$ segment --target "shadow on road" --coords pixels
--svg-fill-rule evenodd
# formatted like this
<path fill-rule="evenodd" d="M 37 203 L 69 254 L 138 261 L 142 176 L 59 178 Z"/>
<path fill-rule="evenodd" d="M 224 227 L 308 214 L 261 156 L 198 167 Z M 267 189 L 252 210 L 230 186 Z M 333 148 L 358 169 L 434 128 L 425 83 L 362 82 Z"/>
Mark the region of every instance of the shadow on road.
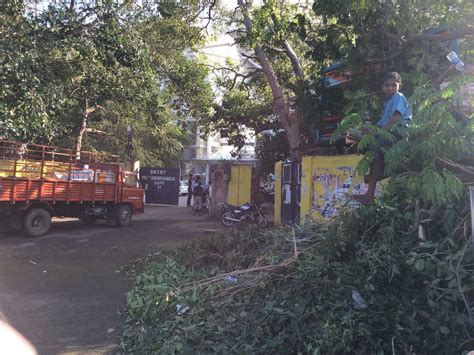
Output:
<path fill-rule="evenodd" d="M 40 354 L 81 353 L 112 353 L 124 319 L 125 294 L 132 284 L 123 271 L 123 267 L 138 258 L 174 247 L 183 242 L 189 241 L 207 233 L 221 229 L 219 222 L 206 216 L 192 216 L 190 210 L 182 207 L 148 206 L 146 213 L 137 217 L 130 227 L 116 228 L 99 223 L 94 226 L 86 226 L 77 220 L 65 219 L 55 220 L 50 233 L 43 237 L 34 239 L 22 237 L 19 233 L 0 232 L 0 314 L 35 346 Z"/>

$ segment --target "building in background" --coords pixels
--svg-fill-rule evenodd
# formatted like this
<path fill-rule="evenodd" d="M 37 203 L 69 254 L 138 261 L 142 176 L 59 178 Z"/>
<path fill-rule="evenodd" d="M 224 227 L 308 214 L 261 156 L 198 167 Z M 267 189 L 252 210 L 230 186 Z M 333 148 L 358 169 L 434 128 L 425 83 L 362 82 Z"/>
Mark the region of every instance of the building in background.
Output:
<path fill-rule="evenodd" d="M 221 137 L 220 133 L 207 136 L 206 139 L 201 138 L 199 134 L 189 134 L 188 143 L 184 148 L 180 164 L 181 172 L 181 177 L 184 181 L 189 174 L 200 175 L 207 185 L 210 179 L 210 168 L 212 164 L 223 162 L 232 162 L 236 164 L 242 163 L 247 164 L 256 164 L 255 143 L 255 139 L 253 132 L 249 131 L 243 148 L 237 152 L 234 146 L 228 144 L 227 138 Z"/>
<path fill-rule="evenodd" d="M 238 151 L 234 146 L 228 144 L 228 140 L 219 133 L 207 136 L 204 140 L 198 133 L 189 133 L 188 144 L 184 147 L 182 158 L 180 164 L 182 179 L 186 179 L 189 173 L 202 176 L 205 180 L 206 184 L 209 182 L 210 172 L 209 170 L 211 165 L 219 162 L 229 162 L 255 165 L 256 161 L 255 144 L 255 134 L 252 130 L 248 129 L 244 147 Z M 207 56 L 208 60 L 219 66 L 225 67 L 228 59 L 240 64 L 242 71 L 250 71 L 261 68 L 259 64 L 252 60 L 244 50 L 237 45 L 232 37 L 226 34 L 221 36 L 215 41 L 209 43 L 200 50 L 200 54 Z M 191 57 L 197 55 L 193 53 L 186 53 Z M 242 53 L 247 55 L 243 57 Z"/>

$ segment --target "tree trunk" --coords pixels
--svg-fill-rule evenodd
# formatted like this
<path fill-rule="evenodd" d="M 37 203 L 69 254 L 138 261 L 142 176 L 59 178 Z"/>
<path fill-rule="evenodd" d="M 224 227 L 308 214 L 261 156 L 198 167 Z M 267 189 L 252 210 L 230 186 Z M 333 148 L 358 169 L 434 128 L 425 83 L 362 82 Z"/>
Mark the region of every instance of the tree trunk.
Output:
<path fill-rule="evenodd" d="M 278 118 L 285 132 L 290 149 L 290 159 L 299 161 L 301 159 L 300 148 L 300 122 L 298 112 L 291 109 L 289 104 L 285 99 L 284 95 L 272 66 L 265 52 L 258 44 L 254 49 L 257 59 L 262 67 L 262 70 L 272 91 L 273 100 L 273 111 Z M 247 33 L 252 33 L 252 23 L 248 11 L 247 4 L 244 3 L 244 0 L 238 0 L 238 4 L 242 9 L 244 19 L 244 23 Z M 298 68 L 298 66 L 295 67 L 295 63 L 292 61 L 294 68 Z"/>
<path fill-rule="evenodd" d="M 88 106 L 88 100 L 84 99 L 83 107 L 82 112 L 82 119 L 80 127 L 78 133 L 76 137 L 75 142 L 76 159 L 80 161 L 81 155 L 82 143 L 84 135 L 87 130 L 88 120 L 90 109 Z"/>

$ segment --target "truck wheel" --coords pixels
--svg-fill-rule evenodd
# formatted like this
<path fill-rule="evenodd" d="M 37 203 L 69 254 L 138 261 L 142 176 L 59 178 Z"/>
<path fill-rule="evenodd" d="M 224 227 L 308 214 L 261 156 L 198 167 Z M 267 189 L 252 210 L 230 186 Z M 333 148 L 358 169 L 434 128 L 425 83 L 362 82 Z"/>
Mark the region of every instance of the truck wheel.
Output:
<path fill-rule="evenodd" d="M 117 206 L 117 226 L 121 227 L 128 226 L 130 225 L 132 218 L 132 211 L 130 207 L 130 206 L 124 204 Z"/>
<path fill-rule="evenodd" d="M 22 230 L 25 235 L 29 237 L 40 237 L 46 234 L 49 230 L 51 226 L 51 217 L 50 213 L 46 210 L 42 208 L 30 208 L 26 213 L 23 220 Z"/>
<path fill-rule="evenodd" d="M 90 226 L 94 225 L 96 223 L 97 219 L 97 217 L 95 216 L 84 216 L 79 219 L 85 224 L 85 225 Z"/>

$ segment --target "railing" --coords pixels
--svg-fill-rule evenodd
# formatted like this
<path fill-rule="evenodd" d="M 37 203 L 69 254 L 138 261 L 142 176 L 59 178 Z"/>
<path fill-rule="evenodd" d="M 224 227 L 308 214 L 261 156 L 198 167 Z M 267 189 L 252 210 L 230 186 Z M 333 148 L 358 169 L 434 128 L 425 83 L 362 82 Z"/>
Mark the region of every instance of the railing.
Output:
<path fill-rule="evenodd" d="M 0 177 L 9 177 L 29 179 L 61 180 L 72 181 L 97 182 L 106 182 L 115 183 L 119 172 L 119 157 L 114 155 L 90 152 L 82 152 L 77 155 L 75 150 L 43 145 L 30 144 L 3 140 L 0 140 Z"/>

